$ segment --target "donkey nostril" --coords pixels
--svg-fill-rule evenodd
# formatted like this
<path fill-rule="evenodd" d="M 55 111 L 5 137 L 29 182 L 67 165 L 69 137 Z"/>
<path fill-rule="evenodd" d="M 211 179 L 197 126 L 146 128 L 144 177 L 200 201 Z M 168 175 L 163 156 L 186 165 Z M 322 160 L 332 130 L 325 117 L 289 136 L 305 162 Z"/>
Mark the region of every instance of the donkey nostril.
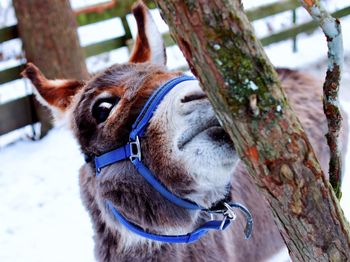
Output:
<path fill-rule="evenodd" d="M 206 99 L 207 97 L 205 93 L 194 93 L 196 94 L 191 94 L 186 96 L 181 99 L 181 102 L 184 103 L 185 103 L 197 100 Z"/>

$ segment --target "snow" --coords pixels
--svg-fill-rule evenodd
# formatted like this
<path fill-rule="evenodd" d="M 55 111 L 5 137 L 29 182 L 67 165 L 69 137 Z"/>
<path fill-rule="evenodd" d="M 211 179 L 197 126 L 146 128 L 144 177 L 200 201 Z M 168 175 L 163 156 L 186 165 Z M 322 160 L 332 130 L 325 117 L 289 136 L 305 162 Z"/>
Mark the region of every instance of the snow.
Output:
<path fill-rule="evenodd" d="M 89 5 L 93 5 L 106 2 L 106 0 L 70 0 L 71 6 L 73 9 L 77 9 L 82 8 Z"/>
<path fill-rule="evenodd" d="M 125 34 L 123 26 L 120 18 L 112 18 L 114 19 L 110 19 L 92 24 L 87 25 L 79 27 L 78 29 L 78 33 L 81 46 L 85 46 L 96 43 L 106 40 L 121 36 Z M 110 30 L 105 30 L 108 28 Z"/>
<path fill-rule="evenodd" d="M 348 146 L 348 150 L 345 161 L 345 169 L 342 187 L 342 198 L 340 202 L 342 208 L 346 217 L 347 217 L 348 221 L 350 221 L 350 202 L 349 204 L 350 196 L 350 158 L 349 143 Z M 347 101 L 343 100 L 342 99 L 341 103 L 344 109 L 346 109 L 348 116 L 350 116 L 350 103 L 349 98 L 349 96 Z M 350 117 L 348 119 L 348 125 L 350 128 Z M 348 134 L 348 141 L 350 141 L 350 134 Z"/>
<path fill-rule="evenodd" d="M 80 201 L 78 183 L 78 171 L 84 159 L 79 152 L 77 144 L 69 131 L 63 128 L 55 128 L 43 139 L 39 141 L 21 141 L 7 147 L 0 152 L 1 163 L 0 176 L 0 197 L 1 201 L 0 216 L 0 261 L 93 261 L 93 251 L 92 230 L 89 218 Z"/>
<path fill-rule="evenodd" d="M 30 126 L 0 137 L 0 261 L 94 261 L 93 250 L 92 230 L 89 218 L 80 201 L 78 182 L 78 169 L 84 161 L 76 141 L 65 127 L 56 127 L 41 141 L 31 141 L 28 137 L 33 133 Z M 310 35 L 304 34 L 298 35 L 298 52 L 292 53 L 292 40 L 271 45 L 265 48 L 269 58 L 275 66 L 294 68 L 309 71 L 321 78 L 325 75 L 327 47 L 324 35 L 319 30 Z M 119 36 L 124 33 L 119 17 L 96 24 L 80 27 L 78 32 L 81 44 L 84 46 Z M 258 36 L 261 37 L 291 26 L 291 11 L 263 20 L 257 20 L 253 24 Z M 95 57 L 87 58 L 89 72 L 95 72 L 115 63 L 127 62 L 129 49 L 125 47 Z M 32 92 L 29 83 L 23 80 L 17 80 L 0 86 L 0 104 Z M 17 57 L 21 52 L 21 41 L 17 39 L 0 44 L 0 50 L 6 57 L 0 64 L 0 70 L 18 65 L 24 61 Z M 343 80 L 344 87 L 350 84 L 350 16 L 341 19 L 342 23 L 346 63 Z M 167 48 L 169 70 L 184 66 L 186 62 L 177 46 Z M 347 166 L 343 184 L 343 196 L 341 205 L 348 219 L 350 219 L 350 204 L 345 200 L 350 200 L 350 191 L 345 189 L 350 187 L 350 167 Z M 9 5 L 10 0 L 0 0 L 0 26 L 8 26 L 17 23 L 12 8 L 3 13 L 3 8 Z M 343 88 L 341 95 L 341 104 L 350 116 L 350 91 Z M 71 0 L 72 6 L 76 8 L 105 1 L 106 0 Z M 349 5 L 347 0 L 325 1 L 332 11 Z M 162 33 L 169 31 L 167 26 L 161 19 L 158 11 L 151 11 Z M 244 0 L 245 8 L 252 8 L 265 3 L 275 2 L 278 0 L 267 0 L 261 1 Z M 298 23 L 309 21 L 310 17 L 303 8 L 297 9 Z M 136 24 L 133 16 L 128 16 L 127 20 L 130 24 L 132 35 L 136 37 Z M 285 249 L 270 261 L 285 261 L 287 254 Z M 350 163 L 350 154 L 346 158 L 346 163 Z"/>

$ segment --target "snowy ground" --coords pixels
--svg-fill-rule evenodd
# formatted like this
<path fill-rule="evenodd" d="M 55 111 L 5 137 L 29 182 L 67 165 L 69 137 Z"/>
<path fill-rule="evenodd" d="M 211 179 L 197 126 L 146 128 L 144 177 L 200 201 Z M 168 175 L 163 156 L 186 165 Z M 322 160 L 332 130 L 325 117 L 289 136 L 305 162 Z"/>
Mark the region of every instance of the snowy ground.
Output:
<path fill-rule="evenodd" d="M 0 138 L 0 261 L 22 262 L 27 261 L 39 262 L 44 261 L 94 261 L 93 252 L 92 230 L 89 219 L 80 202 L 77 176 L 79 167 L 83 162 L 83 158 L 79 152 L 78 146 L 68 130 L 63 127 L 56 127 L 45 138 L 39 141 L 31 141 L 21 134 L 21 139 L 4 147 L 14 137 L 20 136 L 12 134 Z M 272 62 L 277 66 L 284 66 L 306 70 L 320 77 L 324 77 L 325 69 L 326 44 L 322 33 L 318 32 L 309 36 L 298 36 L 298 53 L 292 53 L 292 45 L 289 41 L 269 46 L 266 50 Z M 342 105 L 350 115 L 350 79 L 350 17 L 343 19 L 344 45 L 346 52 L 346 62 L 344 67 L 343 90 L 341 96 Z M 83 45 L 90 44 L 93 40 L 106 38 L 105 32 L 114 32 L 111 38 L 123 33 L 118 24 L 119 20 L 115 19 L 97 27 L 87 27 L 79 29 L 80 38 Z M 87 60 L 90 71 L 94 71 L 116 62 L 122 62 L 127 60 L 127 49 L 113 51 L 110 55 L 102 55 L 98 58 L 91 58 Z M 275 17 L 266 22 L 257 20 L 254 25 L 259 36 L 266 35 L 272 26 L 276 30 L 290 25 L 289 12 L 281 16 Z M 23 95 L 30 91 L 30 86 L 25 87 L 23 80 L 18 80 L 0 87 L 0 102 L 8 101 L 19 95 Z M 0 63 L 0 68 L 6 68 L 22 62 L 11 58 L 11 52 L 17 53 L 20 44 L 17 40 L 5 47 L 9 59 Z M 344 180 L 344 185 L 342 207 L 350 220 L 350 204 L 345 201 L 350 199 L 350 191 L 345 189 L 350 187 L 350 166 Z M 167 49 L 169 57 L 169 68 L 185 65 L 185 61 L 175 46 Z M 100 2 L 102 0 L 72 0 L 73 7 L 79 7 L 91 1 Z M 332 8 L 348 5 L 346 0 L 332 2 Z M 159 16 L 155 13 L 162 32 L 167 30 L 166 25 L 159 20 Z M 256 5 L 256 1 L 246 0 L 246 7 L 252 7 Z M 300 9 L 300 22 L 308 18 Z M 130 16 L 129 21 L 135 35 L 134 22 Z M 350 155 L 348 154 L 346 163 L 350 163 Z M 273 2 L 273 0 L 265 0 L 258 4 L 265 2 Z M 274 260 L 281 261 L 281 256 Z"/>
<path fill-rule="evenodd" d="M 78 189 L 78 170 L 83 161 L 75 142 L 67 130 L 60 128 L 56 128 L 43 140 L 34 142 L 30 141 L 22 141 L 12 145 L 3 150 L 0 155 L 1 160 L 0 179 L 0 199 L 1 204 L 0 213 L 0 261 L 89 261 L 93 261 L 93 247 L 91 226 L 87 215 L 84 211 L 80 201 Z"/>

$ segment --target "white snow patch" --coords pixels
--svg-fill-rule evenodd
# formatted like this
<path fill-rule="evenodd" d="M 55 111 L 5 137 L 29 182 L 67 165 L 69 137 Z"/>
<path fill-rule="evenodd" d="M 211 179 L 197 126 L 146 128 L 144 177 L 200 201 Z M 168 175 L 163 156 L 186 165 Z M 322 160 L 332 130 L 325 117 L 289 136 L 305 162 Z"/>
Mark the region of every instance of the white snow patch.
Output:
<path fill-rule="evenodd" d="M 0 254 L 0 261 L 94 261 L 93 252 L 92 230 L 89 218 L 82 205 L 80 200 L 78 184 L 78 170 L 83 162 L 83 158 L 79 151 L 78 147 L 70 132 L 62 128 L 55 128 L 44 139 L 35 142 L 29 141 L 21 141 L 0 151 Z"/>
<path fill-rule="evenodd" d="M 287 248 L 283 248 L 278 252 L 267 260 L 265 261 L 268 262 L 290 262 L 292 261 L 289 255 L 289 253 Z"/>
<path fill-rule="evenodd" d="M 125 32 L 120 18 L 114 18 L 95 23 L 79 27 L 78 29 L 78 33 L 81 45 L 84 46 L 100 42 L 117 37 L 122 36 L 126 33 Z"/>
<path fill-rule="evenodd" d="M 88 6 L 95 5 L 100 3 L 104 3 L 108 1 L 106 0 L 70 0 L 71 7 L 74 9 L 77 9 L 82 8 Z"/>
<path fill-rule="evenodd" d="M 341 206 L 348 221 L 350 221 L 350 202 L 349 204 L 350 196 L 350 152 L 349 148 L 350 136 L 350 131 L 348 134 L 348 142 L 347 153 L 345 159 L 345 164 L 344 162 L 345 167 L 343 180 L 342 187 L 342 198 L 340 202 Z M 348 97 L 347 100 L 341 100 L 340 102 L 343 108 L 346 112 L 348 116 L 348 125 L 350 128 L 350 101 Z"/>

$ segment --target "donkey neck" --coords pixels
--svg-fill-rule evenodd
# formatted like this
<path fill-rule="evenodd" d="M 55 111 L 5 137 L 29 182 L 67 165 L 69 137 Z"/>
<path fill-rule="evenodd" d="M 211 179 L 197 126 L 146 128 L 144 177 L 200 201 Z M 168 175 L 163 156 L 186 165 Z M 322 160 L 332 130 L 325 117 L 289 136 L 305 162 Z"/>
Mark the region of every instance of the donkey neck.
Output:
<path fill-rule="evenodd" d="M 136 238 L 133 242 L 126 243 L 125 241 L 130 241 L 133 236 L 129 235 L 126 240 L 126 235 L 122 236 L 119 230 L 113 232 L 107 228 L 105 224 L 102 221 L 99 225 L 95 224 L 95 254 L 98 261 L 108 262 L 119 261 L 123 262 L 130 261 L 213 261 L 233 261 L 228 255 L 227 243 L 232 243 L 232 239 L 228 238 L 223 234 L 209 234 L 202 239 L 192 244 L 170 244 L 157 242 L 143 239 L 139 243 Z M 229 249 L 233 249 L 232 245 Z M 201 253 L 197 251 L 201 249 Z"/>
<path fill-rule="evenodd" d="M 135 256 L 138 254 L 154 254 L 157 250 L 162 249 L 167 245 L 140 237 L 129 231 L 117 222 L 105 207 L 103 203 L 105 198 L 109 199 L 114 203 L 116 208 L 129 220 L 133 223 L 155 234 L 172 235 L 177 235 L 186 234 L 194 229 L 202 220 L 199 216 L 199 211 L 193 211 L 180 208 L 165 199 L 144 181 L 142 177 L 137 174 L 129 162 L 121 163 L 116 165 L 115 169 L 107 170 L 104 176 L 96 180 L 94 171 L 91 165 L 87 164 L 82 167 L 80 171 L 80 184 L 82 200 L 91 217 L 94 226 L 96 246 L 95 249 L 98 257 L 104 256 L 109 252 L 115 252 L 112 250 L 117 250 L 118 258 L 124 254 L 128 257 L 132 252 Z M 119 174 L 113 180 L 113 184 L 108 180 L 109 172 L 113 173 L 117 169 Z M 139 187 L 139 191 L 137 195 L 132 191 Z M 124 180 L 124 176 L 134 177 L 132 179 Z M 96 188 L 100 188 L 102 192 L 96 192 Z M 109 260 L 101 259 L 104 262 Z M 103 178 L 107 178 L 105 182 Z"/>

